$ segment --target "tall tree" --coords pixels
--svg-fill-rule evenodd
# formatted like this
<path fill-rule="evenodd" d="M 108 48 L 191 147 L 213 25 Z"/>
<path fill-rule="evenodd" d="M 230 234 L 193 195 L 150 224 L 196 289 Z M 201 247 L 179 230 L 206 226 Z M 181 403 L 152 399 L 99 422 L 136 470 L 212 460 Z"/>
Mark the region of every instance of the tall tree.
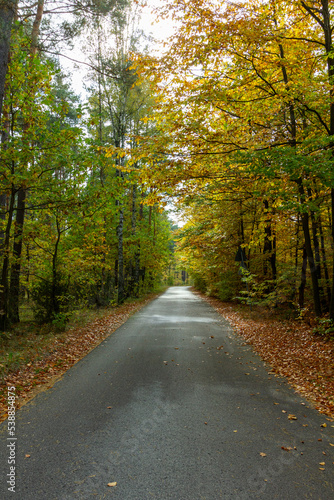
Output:
<path fill-rule="evenodd" d="M 0 117 L 1 119 L 5 87 L 5 83 L 7 72 L 9 55 L 12 25 L 14 20 L 18 1 L 16 0 L 1 0 L 0 3 Z"/>

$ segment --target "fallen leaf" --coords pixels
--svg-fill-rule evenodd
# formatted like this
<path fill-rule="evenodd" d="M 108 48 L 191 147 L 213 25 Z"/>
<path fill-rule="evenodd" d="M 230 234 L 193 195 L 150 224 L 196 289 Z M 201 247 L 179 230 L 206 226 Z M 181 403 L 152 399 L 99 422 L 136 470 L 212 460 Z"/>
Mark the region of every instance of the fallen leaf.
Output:
<path fill-rule="evenodd" d="M 325 468 L 319 467 L 319 470 L 325 470 Z"/>
<path fill-rule="evenodd" d="M 294 448 L 290 447 L 287 447 L 281 446 L 281 450 L 282 449 L 286 451 L 290 451 Z"/>
<path fill-rule="evenodd" d="M 326 425 L 328 424 L 325 423 L 321 424 L 321 426 L 322 427 L 326 428 L 328 426 Z"/>
<path fill-rule="evenodd" d="M 289 414 L 288 417 L 289 420 L 297 420 L 297 417 L 295 415 L 291 414 Z"/>
<path fill-rule="evenodd" d="M 334 444 L 330 443 L 329 442 L 330 446 L 334 446 Z"/>
<path fill-rule="evenodd" d="M 264 457 L 267 456 L 266 453 L 260 452 L 260 456 Z"/>
<path fill-rule="evenodd" d="M 111 409 L 112 407 L 113 406 L 108 406 L 107 409 Z"/>
<path fill-rule="evenodd" d="M 31 455 L 30 454 L 26 454 L 25 457 L 26 458 L 30 458 Z"/>
<path fill-rule="evenodd" d="M 117 485 L 117 482 L 110 482 L 112 483 L 108 483 L 109 488 L 110 487 L 113 487 Z"/>
<path fill-rule="evenodd" d="M 319 465 L 325 465 L 325 462 L 320 462 Z"/>

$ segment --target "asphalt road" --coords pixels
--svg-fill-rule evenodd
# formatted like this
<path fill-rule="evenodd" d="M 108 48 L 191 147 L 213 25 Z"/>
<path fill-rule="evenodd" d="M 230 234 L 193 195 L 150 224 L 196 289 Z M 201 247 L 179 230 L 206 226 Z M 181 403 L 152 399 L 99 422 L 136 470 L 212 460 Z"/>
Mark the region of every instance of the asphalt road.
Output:
<path fill-rule="evenodd" d="M 263 499 L 334 499 L 334 485 L 334 425 L 313 409 L 289 387 L 284 379 L 276 378 L 253 351 L 209 305 L 198 298 L 187 287 L 170 287 L 168 291 L 132 317 L 105 341 L 71 369 L 52 389 L 39 395 L 16 413 L 16 441 L 8 439 L 7 421 L 1 425 L 1 457 L 2 479 L 0 497 L 27 500 L 115 499 L 120 500 L 170 499 L 174 500 Z M 15 452 L 15 493 L 10 492 L 8 458 Z M 288 415 L 294 415 L 297 419 L 290 420 Z"/>

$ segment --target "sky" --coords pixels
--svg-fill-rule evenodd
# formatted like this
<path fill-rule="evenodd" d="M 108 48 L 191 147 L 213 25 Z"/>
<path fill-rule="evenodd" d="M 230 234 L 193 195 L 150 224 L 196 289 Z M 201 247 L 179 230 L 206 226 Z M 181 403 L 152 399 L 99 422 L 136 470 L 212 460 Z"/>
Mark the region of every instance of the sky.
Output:
<path fill-rule="evenodd" d="M 147 6 L 143 8 L 143 12 L 141 18 L 140 27 L 146 35 L 152 35 L 153 38 L 157 40 L 166 40 L 173 32 L 173 26 L 172 22 L 166 21 L 158 22 L 155 15 L 152 14 L 152 8 L 157 6 L 164 1 L 162 0 L 147 0 Z M 87 66 L 76 64 L 76 65 L 70 60 L 62 57 L 60 61 L 63 67 L 71 76 L 72 89 L 78 94 L 80 94 L 83 101 L 85 100 L 86 94 L 84 87 L 84 83 L 86 78 Z M 74 49 L 65 52 L 65 55 L 75 60 L 85 62 L 85 55 L 81 49 L 82 41 L 78 40 Z M 175 212 L 175 208 L 171 200 L 166 207 L 170 212 L 170 217 L 180 228 L 186 222 Z M 153 42 L 152 50 L 159 51 L 159 45 L 154 43 Z"/>
<path fill-rule="evenodd" d="M 78 39 L 73 50 L 69 50 L 64 52 L 65 57 L 60 57 L 60 62 L 62 66 L 68 74 L 72 74 L 71 79 L 73 90 L 80 95 L 84 101 L 86 94 L 84 88 L 84 84 L 87 67 L 85 64 L 75 64 L 71 59 L 82 62 L 86 62 L 85 54 L 81 51 L 82 40 Z M 158 22 L 155 15 L 152 12 L 152 8 L 164 3 L 163 0 L 147 0 L 146 5 L 143 9 L 140 23 L 140 27 L 146 35 L 152 35 L 153 38 L 157 40 L 165 40 L 173 33 L 173 26 L 171 22 L 165 20 Z M 152 50 L 159 50 L 158 43 L 153 43 Z"/>

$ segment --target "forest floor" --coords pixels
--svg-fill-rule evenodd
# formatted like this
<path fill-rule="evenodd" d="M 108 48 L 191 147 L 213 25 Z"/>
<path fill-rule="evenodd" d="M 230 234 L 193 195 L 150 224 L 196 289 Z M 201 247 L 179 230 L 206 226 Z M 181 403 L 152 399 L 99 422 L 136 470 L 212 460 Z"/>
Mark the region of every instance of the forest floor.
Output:
<path fill-rule="evenodd" d="M 245 306 L 228 302 L 223 302 L 216 298 L 208 297 L 202 293 L 195 291 L 199 296 L 210 304 L 214 309 L 231 323 L 237 333 L 244 338 L 246 343 L 251 344 L 254 349 L 271 368 L 272 372 L 276 375 L 285 377 L 296 391 L 312 403 L 318 411 L 334 420 L 334 338 L 315 333 L 317 322 L 311 315 L 305 320 L 280 319 L 279 315 L 263 308 L 250 310 Z"/>
<path fill-rule="evenodd" d="M 334 339 L 324 337 L 314 333 L 314 327 L 312 318 L 307 321 L 283 320 L 264 309 L 249 311 L 245 306 L 224 302 L 193 290 L 229 321 L 236 331 L 260 354 L 264 361 L 270 365 L 273 373 L 279 376 L 285 376 L 293 388 L 312 403 L 318 411 L 334 419 Z M 133 314 L 160 294 L 151 294 L 143 298 L 127 303 L 115 308 L 102 310 L 90 317 L 85 324 L 78 322 L 64 332 L 39 332 L 21 329 L 19 333 L 12 333 L 3 342 L 0 351 L 0 369 L 2 373 L 2 381 L 0 385 L 0 423 L 7 417 L 7 386 L 15 386 L 16 390 L 18 408 L 34 397 L 37 393 L 48 389 L 72 366 L 92 350 L 121 325 Z M 16 358 L 9 370 L 7 361 L 9 357 Z"/>

